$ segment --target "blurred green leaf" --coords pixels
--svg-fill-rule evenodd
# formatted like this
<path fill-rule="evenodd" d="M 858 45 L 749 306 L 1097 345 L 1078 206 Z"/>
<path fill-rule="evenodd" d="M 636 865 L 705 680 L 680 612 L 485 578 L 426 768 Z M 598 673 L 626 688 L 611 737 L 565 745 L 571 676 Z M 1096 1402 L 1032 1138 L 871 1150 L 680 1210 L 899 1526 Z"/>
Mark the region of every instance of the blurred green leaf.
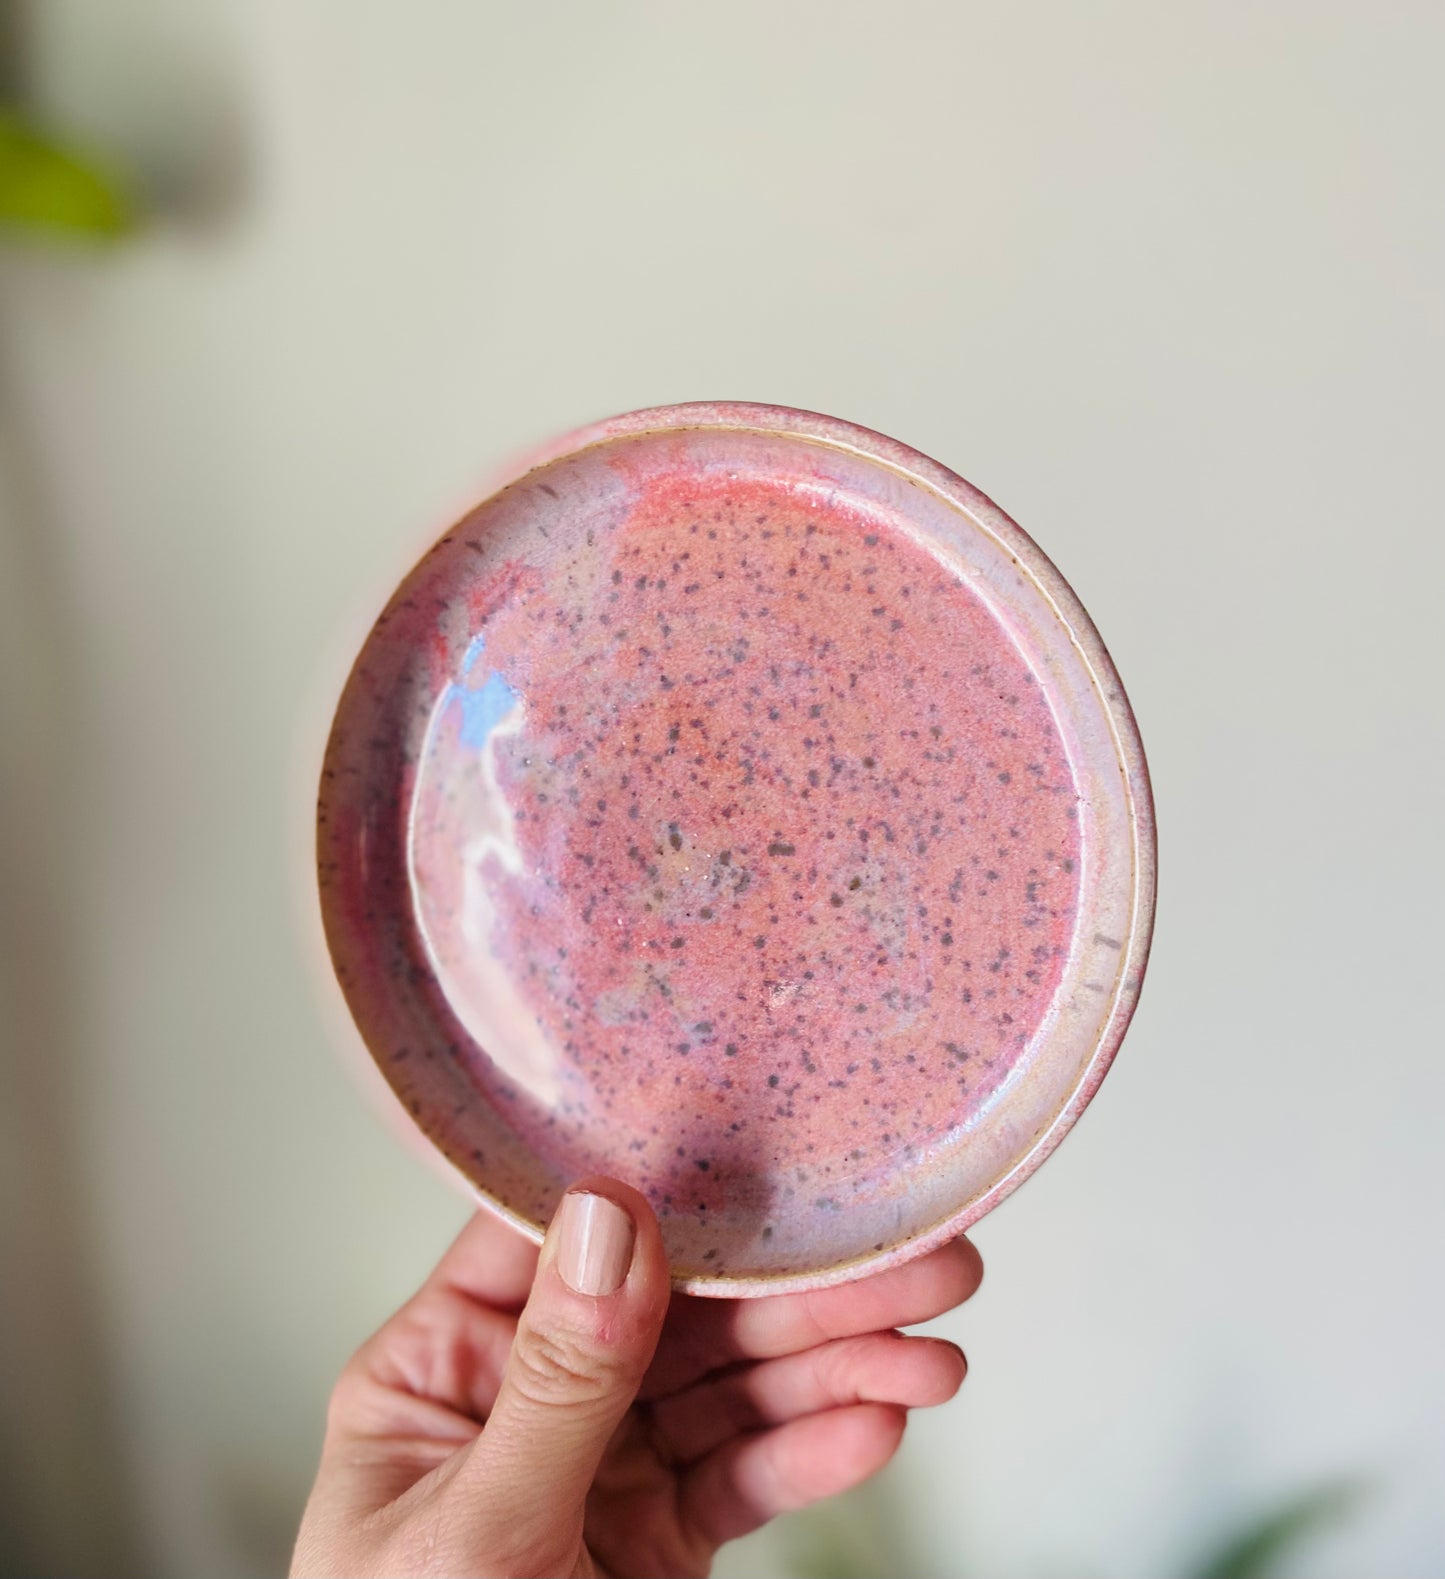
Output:
<path fill-rule="evenodd" d="M 60 145 L 30 126 L 14 111 L 0 110 L 0 226 L 108 239 L 125 233 L 135 225 L 135 213 L 131 201 L 115 177 L 85 156 Z"/>
<path fill-rule="evenodd" d="M 877 1575 L 922 1572 L 917 1553 L 911 1550 L 907 1523 L 894 1489 L 884 1477 L 834 1501 L 782 1521 L 785 1545 L 794 1579 L 877 1579 Z M 1371 1488 L 1358 1478 L 1320 1484 L 1281 1504 L 1226 1538 L 1205 1562 L 1192 1570 L 1193 1579 L 1265 1579 L 1287 1557 L 1327 1528 L 1351 1516 Z"/>
<path fill-rule="evenodd" d="M 827 1503 L 790 1516 L 782 1522 L 783 1543 L 793 1579 L 876 1579 L 889 1575 L 905 1575 L 918 1579 L 926 1566 L 912 1538 L 912 1528 L 899 1492 L 897 1471 L 884 1474 Z"/>
<path fill-rule="evenodd" d="M 1367 1487 L 1358 1480 L 1329 1482 L 1306 1491 L 1233 1535 L 1196 1573 L 1196 1579 L 1265 1579 L 1283 1557 L 1327 1527 L 1349 1516 L 1366 1496 Z"/>

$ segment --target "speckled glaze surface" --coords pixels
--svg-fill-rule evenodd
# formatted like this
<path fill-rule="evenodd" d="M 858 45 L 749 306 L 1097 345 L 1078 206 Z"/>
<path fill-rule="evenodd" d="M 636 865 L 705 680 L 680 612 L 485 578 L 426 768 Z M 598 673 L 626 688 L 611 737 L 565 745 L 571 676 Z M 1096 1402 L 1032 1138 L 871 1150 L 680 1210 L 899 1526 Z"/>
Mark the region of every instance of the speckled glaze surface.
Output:
<path fill-rule="evenodd" d="M 323 922 L 341 987 L 374 1058 L 417 1122 L 485 1200 L 537 1237 L 570 1180 L 600 1170 L 633 1181 L 657 1207 L 678 1284 L 697 1293 L 750 1294 L 840 1281 L 925 1251 L 979 1218 L 1046 1157 L 1095 1091 L 1129 1022 L 1147 955 L 1155 879 L 1152 811 L 1138 734 L 1111 663 L 1087 615 L 1039 548 L 974 488 L 905 446 L 837 420 L 769 406 L 706 404 L 629 414 L 559 440 L 437 542 L 377 620 L 344 690 L 325 757 L 317 829 Z"/>

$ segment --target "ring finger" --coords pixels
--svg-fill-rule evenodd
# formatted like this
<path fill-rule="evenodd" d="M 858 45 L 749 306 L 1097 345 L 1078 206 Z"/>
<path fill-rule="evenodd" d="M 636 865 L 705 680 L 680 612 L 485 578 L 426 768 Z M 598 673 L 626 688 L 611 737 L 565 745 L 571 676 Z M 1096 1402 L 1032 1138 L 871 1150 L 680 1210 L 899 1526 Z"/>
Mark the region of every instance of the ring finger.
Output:
<path fill-rule="evenodd" d="M 956 1394 L 968 1369 L 962 1351 L 946 1340 L 880 1332 L 836 1340 L 799 1353 L 764 1361 L 699 1384 L 652 1404 L 652 1417 L 659 1447 L 677 1463 L 690 1463 L 703 1457 L 734 1436 L 841 1406 L 870 1402 L 925 1408 L 945 1402 Z"/>

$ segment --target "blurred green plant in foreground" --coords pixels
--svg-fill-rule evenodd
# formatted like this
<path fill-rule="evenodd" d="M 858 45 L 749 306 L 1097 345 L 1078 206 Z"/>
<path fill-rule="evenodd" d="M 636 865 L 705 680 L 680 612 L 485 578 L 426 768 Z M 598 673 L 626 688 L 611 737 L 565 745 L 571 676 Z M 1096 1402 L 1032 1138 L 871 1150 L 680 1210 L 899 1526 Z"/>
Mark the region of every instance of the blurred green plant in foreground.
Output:
<path fill-rule="evenodd" d="M 877 1579 L 888 1574 L 922 1579 L 926 1571 L 906 1524 L 904 1512 L 886 1476 L 831 1504 L 787 1520 L 788 1552 L 793 1579 Z M 1182 1570 L 1192 1579 L 1268 1579 L 1282 1563 L 1322 1532 L 1353 1514 L 1369 1490 L 1361 1481 L 1341 1479 L 1322 1483 L 1290 1498 L 1233 1531 L 1217 1538 L 1203 1559 Z M 950 1579 L 963 1579 L 969 1567 L 962 1553 L 959 1566 L 950 1571 Z"/>
<path fill-rule="evenodd" d="M 13 109 L 0 109 L 0 228 L 82 238 L 111 239 L 133 230 L 137 211 L 122 181 L 99 161 L 44 134 Z"/>
<path fill-rule="evenodd" d="M 1266 1579 L 1283 1559 L 1330 1526 L 1344 1520 L 1355 1511 L 1367 1495 L 1367 1487 L 1358 1480 L 1336 1480 L 1307 1489 L 1228 1536 L 1195 1572 L 1196 1579 Z"/>

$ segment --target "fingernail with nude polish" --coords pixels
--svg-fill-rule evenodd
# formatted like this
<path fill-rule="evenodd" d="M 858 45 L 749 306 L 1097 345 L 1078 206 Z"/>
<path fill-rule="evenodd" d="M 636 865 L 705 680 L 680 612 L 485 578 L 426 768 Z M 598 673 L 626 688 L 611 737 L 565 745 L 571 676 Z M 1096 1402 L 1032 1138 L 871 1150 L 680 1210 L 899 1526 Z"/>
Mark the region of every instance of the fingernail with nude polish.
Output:
<path fill-rule="evenodd" d="M 563 1196 L 558 1233 L 557 1268 L 564 1281 L 575 1292 L 593 1297 L 613 1294 L 624 1283 L 631 1265 L 636 1232 L 630 1214 L 606 1196 L 578 1191 Z"/>

